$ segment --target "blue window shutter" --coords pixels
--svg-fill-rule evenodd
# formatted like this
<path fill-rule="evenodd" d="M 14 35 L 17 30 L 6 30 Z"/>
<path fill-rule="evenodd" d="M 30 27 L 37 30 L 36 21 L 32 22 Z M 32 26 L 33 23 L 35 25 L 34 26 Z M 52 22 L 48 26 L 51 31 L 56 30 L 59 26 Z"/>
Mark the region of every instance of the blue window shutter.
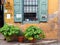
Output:
<path fill-rule="evenodd" d="M 22 18 L 23 14 L 23 0 L 14 0 L 14 21 L 17 22 L 22 22 L 23 20 L 23 16 Z"/>
<path fill-rule="evenodd" d="M 41 22 L 45 22 L 49 19 L 47 19 L 48 11 L 48 0 L 38 0 L 38 9 L 37 14 L 39 18 L 39 21 Z"/>

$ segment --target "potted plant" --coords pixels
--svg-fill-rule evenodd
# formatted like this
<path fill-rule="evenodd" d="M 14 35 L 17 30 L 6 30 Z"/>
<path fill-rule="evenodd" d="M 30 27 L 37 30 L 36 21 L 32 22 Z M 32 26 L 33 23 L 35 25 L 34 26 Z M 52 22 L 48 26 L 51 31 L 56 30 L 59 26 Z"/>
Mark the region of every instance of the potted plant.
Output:
<path fill-rule="evenodd" d="M 13 36 L 12 37 L 13 40 L 17 40 L 18 36 L 20 32 L 20 28 L 16 27 L 17 26 L 10 25 L 10 29 L 9 36 Z"/>
<path fill-rule="evenodd" d="M 29 41 L 33 43 L 34 42 L 37 40 L 45 38 L 45 36 L 43 30 L 42 30 L 39 28 L 35 26 L 31 26 L 29 27 L 28 27 L 24 33 L 25 38 L 29 40 Z"/>
<path fill-rule="evenodd" d="M 24 36 L 22 31 L 20 29 L 20 32 L 18 36 L 18 42 L 22 42 L 20 43 L 24 42 Z"/>
<path fill-rule="evenodd" d="M 7 29 L 10 27 L 6 24 L 3 24 L 5 25 L 1 28 L 0 29 L 0 33 L 1 33 L 5 36 L 3 37 L 7 37 L 4 35 L 6 35 L 6 31 L 10 29 Z M 6 40 L 6 38 L 3 39 Z"/>
<path fill-rule="evenodd" d="M 12 41 L 16 39 L 18 34 L 20 33 L 20 29 L 18 27 L 11 25 L 9 25 L 5 24 L 0 30 L 1 33 L 3 34 L 7 41 Z"/>

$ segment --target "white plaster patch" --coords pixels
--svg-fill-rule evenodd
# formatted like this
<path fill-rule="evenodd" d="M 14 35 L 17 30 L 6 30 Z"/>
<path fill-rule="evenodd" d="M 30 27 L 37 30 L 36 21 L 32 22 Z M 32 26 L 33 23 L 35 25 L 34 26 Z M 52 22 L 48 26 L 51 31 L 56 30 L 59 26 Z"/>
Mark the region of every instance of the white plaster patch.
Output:
<path fill-rule="evenodd" d="M 58 11 L 56 11 L 52 14 L 49 14 L 48 17 L 50 19 L 54 19 L 52 18 L 58 17 Z"/>
<path fill-rule="evenodd" d="M 58 14 L 58 11 L 55 11 L 54 14 Z"/>
<path fill-rule="evenodd" d="M 50 14 L 52 15 L 48 15 L 48 18 L 51 20 L 55 18 L 56 17 L 58 17 L 58 14 Z"/>

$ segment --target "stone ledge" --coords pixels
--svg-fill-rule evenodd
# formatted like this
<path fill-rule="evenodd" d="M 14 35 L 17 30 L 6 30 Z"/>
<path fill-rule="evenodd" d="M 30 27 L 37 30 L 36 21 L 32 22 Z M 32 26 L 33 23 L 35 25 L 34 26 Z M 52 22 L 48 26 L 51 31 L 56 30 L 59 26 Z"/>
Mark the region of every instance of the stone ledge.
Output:
<path fill-rule="evenodd" d="M 52 44 L 57 43 L 57 40 L 45 40 L 39 41 L 35 43 L 25 43 L 13 42 L 7 42 L 3 40 L 0 40 L 0 45 L 41 45 Z"/>

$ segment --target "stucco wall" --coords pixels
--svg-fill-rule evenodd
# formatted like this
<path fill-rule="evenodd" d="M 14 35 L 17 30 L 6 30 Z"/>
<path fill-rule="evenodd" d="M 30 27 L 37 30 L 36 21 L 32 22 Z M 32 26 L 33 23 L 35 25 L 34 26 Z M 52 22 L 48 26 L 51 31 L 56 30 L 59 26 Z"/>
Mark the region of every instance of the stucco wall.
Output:
<path fill-rule="evenodd" d="M 57 39 L 57 37 L 58 25 L 57 24 L 58 20 L 57 15 L 58 17 L 58 0 L 48 0 L 48 22 L 47 23 L 43 23 L 33 24 L 24 24 L 18 23 L 14 23 L 14 7 L 13 0 L 6 0 L 11 3 L 10 4 L 12 8 L 10 11 L 9 9 L 7 13 L 5 13 L 4 17 L 5 21 L 4 19 L 5 23 L 6 23 L 14 25 L 19 27 L 23 30 L 21 31 L 25 31 L 25 29 L 31 25 L 34 25 L 40 27 L 43 31 L 44 29 L 45 35 L 46 33 L 46 38 L 44 39 Z M 11 14 L 11 19 L 7 19 L 6 14 L 9 13 Z M 23 29 L 23 27 L 24 27 L 24 28 Z"/>

